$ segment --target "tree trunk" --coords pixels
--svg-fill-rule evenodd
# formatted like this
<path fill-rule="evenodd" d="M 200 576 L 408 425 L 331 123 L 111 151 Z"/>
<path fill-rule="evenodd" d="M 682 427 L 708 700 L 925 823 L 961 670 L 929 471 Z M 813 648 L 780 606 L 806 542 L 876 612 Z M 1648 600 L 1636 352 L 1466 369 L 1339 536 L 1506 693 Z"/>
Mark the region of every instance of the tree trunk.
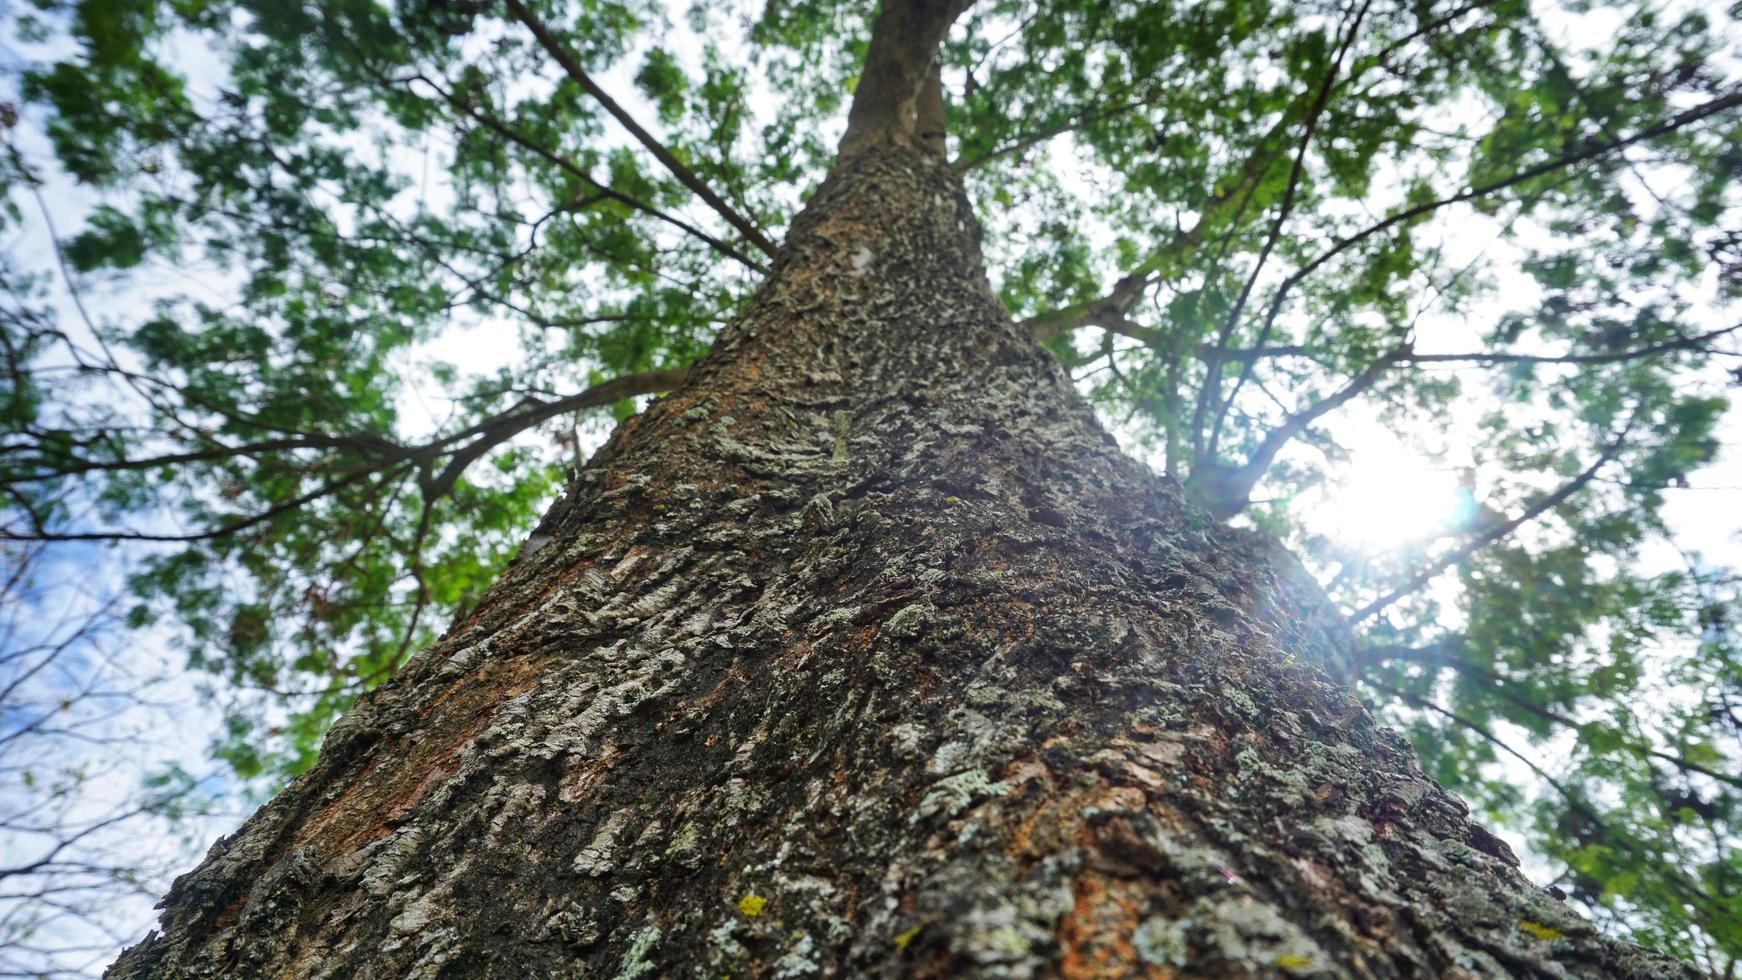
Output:
<path fill-rule="evenodd" d="M 1180 488 L 1119 453 L 1054 360 L 1012 324 L 985 283 L 974 215 L 952 171 L 913 133 L 860 131 L 793 228 L 770 278 L 681 389 L 623 424 L 556 506 L 482 605 L 346 716 L 327 738 L 319 763 L 175 884 L 157 933 L 114 966 L 115 977 L 1160 976 L 1692 976 L 1657 954 L 1611 941 L 1521 876 L 1505 845 L 1467 820 L 1467 808 L 1419 772 L 1405 743 L 1311 665 L 1341 645 L 1337 625 L 1287 556 L 1182 504 Z"/>

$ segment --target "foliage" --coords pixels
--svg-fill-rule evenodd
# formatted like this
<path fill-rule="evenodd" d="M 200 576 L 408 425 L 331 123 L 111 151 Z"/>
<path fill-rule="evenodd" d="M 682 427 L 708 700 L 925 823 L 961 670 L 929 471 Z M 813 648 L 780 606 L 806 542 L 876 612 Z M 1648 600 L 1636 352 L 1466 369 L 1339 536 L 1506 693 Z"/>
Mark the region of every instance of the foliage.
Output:
<path fill-rule="evenodd" d="M 1742 731 L 1735 579 L 1698 559 L 1666 565 L 1664 501 L 1714 456 L 1739 323 L 1718 319 L 1742 287 L 1742 107 L 1735 15 L 1632 1 L 1567 3 L 1211 0 L 1195 5 L 990 0 L 971 9 L 942 55 L 957 162 L 983 212 L 992 280 L 1008 307 L 1071 368 L 1112 423 L 1211 512 L 1275 530 L 1300 548 L 1359 627 L 1345 668 L 1411 734 L 1429 769 L 1527 842 L 1574 899 L 1721 973 L 1742 953 L 1742 868 L 1736 854 Z M 670 383 L 755 287 L 783 227 L 827 168 L 867 38 L 865 9 L 818 0 L 664 8 L 638 0 L 265 3 L 256 0 L 40 0 L 12 25 L 29 52 L 4 164 L 11 226 L 49 239 L 59 270 L 7 262 L 6 535 L 22 539 L 128 541 L 143 554 L 134 624 L 178 623 L 192 663 L 262 697 L 241 703 L 220 751 L 242 775 L 281 778 L 308 765 L 328 723 L 489 583 L 598 427 Z M 1352 412 L 1413 433 L 1465 469 L 1472 507 L 1439 537 L 1373 553 L 1317 532 L 1307 503 L 1348 457 L 1336 421 Z M 95 204 L 59 238 L 44 188 L 75 185 Z M 123 281 L 151 295 L 150 307 L 98 313 L 81 295 Z M 457 348 L 505 355 L 489 366 L 439 363 Z M 1597 43 L 1569 44 L 1556 25 L 1571 22 Z"/>

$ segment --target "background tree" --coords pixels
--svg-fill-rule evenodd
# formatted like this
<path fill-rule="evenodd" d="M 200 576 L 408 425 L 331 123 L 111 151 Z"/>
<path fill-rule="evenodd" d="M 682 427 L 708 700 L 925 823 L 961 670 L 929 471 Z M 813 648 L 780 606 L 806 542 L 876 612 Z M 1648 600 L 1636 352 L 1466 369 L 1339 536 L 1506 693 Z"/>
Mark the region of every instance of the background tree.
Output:
<path fill-rule="evenodd" d="M 179 840 L 184 831 L 206 836 L 198 823 L 184 824 L 182 818 L 204 808 L 207 795 L 188 774 L 158 760 L 178 700 L 176 671 L 165 662 L 157 674 L 140 673 L 141 659 L 120 655 L 124 631 L 116 613 L 122 597 L 105 593 L 70 567 L 43 560 L 47 545 L 11 545 L 6 550 L 7 577 L 0 584 L 0 848 L 7 856 L 0 864 L 0 974 L 23 977 L 84 977 L 107 965 L 118 946 L 137 938 L 131 929 L 195 852 Z"/>
<path fill-rule="evenodd" d="M 1737 915 L 1738 687 L 1732 579 L 1698 560 L 1661 572 L 1642 560 L 1664 534 L 1662 501 L 1711 458 L 1738 326 L 1730 307 L 1739 279 L 1737 27 L 1728 14 L 1647 4 L 1542 8 L 1507 2 L 1387 6 L 1356 4 L 976 5 L 940 53 L 954 162 L 979 206 L 998 298 L 1072 370 L 1101 410 L 1211 517 L 1244 521 L 1297 545 L 1357 628 L 1323 666 L 1363 690 L 1410 734 L 1429 772 L 1527 840 L 1572 897 L 1623 920 L 1643 938 L 1727 972 L 1742 941 Z M 666 10 L 652 5 L 91 3 L 20 11 L 14 31 L 32 47 L 5 162 L 13 220 L 54 236 L 58 282 L 7 271 L 8 439 L 0 459 L 12 539 L 137 541 L 144 555 L 135 625 L 166 614 L 184 626 L 190 661 L 262 695 L 235 714 L 221 753 L 246 777 L 302 771 L 331 720 L 477 601 L 604 420 L 673 385 L 752 295 L 798 207 L 829 166 L 865 51 L 865 11 L 826 3 Z M 1343 455 L 1334 420 L 1362 409 L 1468 468 L 1471 507 L 1443 536 L 1372 554 L 1313 532 L 1308 503 Z M 166 283 L 146 315 L 106 314 L 85 296 L 97 283 L 198 268 L 235 295 Z M 82 227 L 60 234 L 41 195 L 70 178 L 101 201 Z M 444 341 L 482 332 L 512 356 L 486 371 L 439 363 Z M 1572 45 L 1553 26 L 1568 17 L 1601 32 Z M 70 319 L 41 315 L 50 289 L 73 297 Z"/>

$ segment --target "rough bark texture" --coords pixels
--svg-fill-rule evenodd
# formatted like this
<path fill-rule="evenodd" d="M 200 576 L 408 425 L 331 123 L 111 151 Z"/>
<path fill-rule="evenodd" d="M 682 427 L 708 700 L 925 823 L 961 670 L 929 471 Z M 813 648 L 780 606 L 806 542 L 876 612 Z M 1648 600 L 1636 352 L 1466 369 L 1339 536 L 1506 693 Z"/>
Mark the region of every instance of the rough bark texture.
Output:
<path fill-rule="evenodd" d="M 1419 772 L 1405 743 L 1311 665 L 1339 640 L 1289 558 L 1182 505 L 1179 488 L 1118 453 L 1055 362 L 1011 323 L 984 283 L 973 213 L 946 163 L 905 139 L 885 139 L 847 157 L 796 222 L 767 285 L 680 390 L 624 424 L 555 507 L 485 603 L 333 729 L 317 766 L 224 842 L 168 896 L 162 931 L 120 959 L 114 977 L 1154 976 L 1684 976 L 1692 972 L 1656 954 L 1613 942 L 1522 877 L 1504 845 L 1468 821 L 1466 807 Z"/>

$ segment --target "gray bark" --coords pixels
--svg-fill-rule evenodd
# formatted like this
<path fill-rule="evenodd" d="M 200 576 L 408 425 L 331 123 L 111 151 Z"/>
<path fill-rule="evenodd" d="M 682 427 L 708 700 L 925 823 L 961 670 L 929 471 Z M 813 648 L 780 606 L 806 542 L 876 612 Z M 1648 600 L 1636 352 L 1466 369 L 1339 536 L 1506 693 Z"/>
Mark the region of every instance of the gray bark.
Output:
<path fill-rule="evenodd" d="M 567 491 L 481 606 L 349 713 L 328 737 L 319 762 L 173 887 L 159 932 L 117 962 L 113 977 L 1157 976 L 1692 976 L 1670 959 L 1614 941 L 1523 878 L 1505 845 L 1469 821 L 1466 806 L 1420 773 L 1406 744 L 1314 666 L 1343 646 L 1341 627 L 1290 558 L 1256 535 L 1224 527 L 1182 501 L 1181 489 L 1119 453 L 1056 363 L 1010 320 L 986 287 L 973 212 L 948 164 L 903 133 L 858 140 L 795 224 L 765 286 L 678 390 L 624 424 Z"/>

